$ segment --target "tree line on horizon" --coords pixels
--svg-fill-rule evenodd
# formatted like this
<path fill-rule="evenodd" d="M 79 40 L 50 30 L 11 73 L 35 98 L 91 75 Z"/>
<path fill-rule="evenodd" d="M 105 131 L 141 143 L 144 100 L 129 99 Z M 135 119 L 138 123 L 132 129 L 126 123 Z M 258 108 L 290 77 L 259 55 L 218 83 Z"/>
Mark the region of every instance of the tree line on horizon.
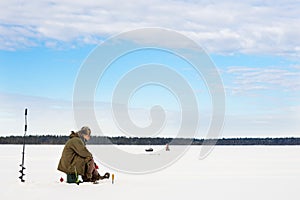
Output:
<path fill-rule="evenodd" d="M 164 145 L 168 144 L 173 145 L 227 145 L 300 145 L 300 138 L 291 137 L 285 138 L 232 138 L 210 139 L 205 139 L 173 138 L 151 138 L 127 137 L 121 136 L 117 137 L 99 136 L 93 136 L 87 144 L 111 145 L 109 144 L 122 145 Z M 68 136 L 46 135 L 30 135 L 25 137 L 25 144 L 41 144 L 60 145 L 65 144 L 69 137 Z M 4 137 L 0 137 L 0 144 L 23 144 L 24 139 L 23 136 L 8 136 Z"/>

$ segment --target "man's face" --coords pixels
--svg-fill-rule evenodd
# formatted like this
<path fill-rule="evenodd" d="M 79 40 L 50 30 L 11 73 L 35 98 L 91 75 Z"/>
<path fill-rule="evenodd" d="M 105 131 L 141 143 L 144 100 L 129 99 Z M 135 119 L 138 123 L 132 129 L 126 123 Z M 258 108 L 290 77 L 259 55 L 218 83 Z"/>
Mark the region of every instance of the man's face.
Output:
<path fill-rule="evenodd" d="M 83 136 L 86 141 L 90 140 L 90 135 L 88 134 L 84 134 Z"/>

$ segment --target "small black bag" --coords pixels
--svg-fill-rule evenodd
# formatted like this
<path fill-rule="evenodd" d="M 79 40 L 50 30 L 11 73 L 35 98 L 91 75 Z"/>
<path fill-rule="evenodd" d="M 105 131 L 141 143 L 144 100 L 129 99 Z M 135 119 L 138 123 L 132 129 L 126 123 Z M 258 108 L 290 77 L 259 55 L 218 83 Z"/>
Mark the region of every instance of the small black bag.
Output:
<path fill-rule="evenodd" d="M 67 174 L 67 183 L 77 183 L 78 182 L 77 177 L 75 174 Z"/>

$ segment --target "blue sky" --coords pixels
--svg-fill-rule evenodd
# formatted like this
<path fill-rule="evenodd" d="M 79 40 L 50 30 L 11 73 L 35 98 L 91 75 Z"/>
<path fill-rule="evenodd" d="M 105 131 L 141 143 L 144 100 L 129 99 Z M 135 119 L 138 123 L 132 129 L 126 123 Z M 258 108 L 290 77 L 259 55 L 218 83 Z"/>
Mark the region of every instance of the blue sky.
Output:
<path fill-rule="evenodd" d="M 23 134 L 23 109 L 28 106 L 31 116 L 29 132 L 33 134 L 68 134 L 70 130 L 76 129 L 72 113 L 72 100 L 75 81 L 81 66 L 92 50 L 100 43 L 106 39 L 119 33 L 133 29 L 148 27 L 160 27 L 174 30 L 192 39 L 207 51 L 219 72 L 224 84 L 226 96 L 226 116 L 223 132 L 223 137 L 264 137 L 299 136 L 300 98 L 300 31 L 298 27 L 300 20 L 299 14 L 300 4 L 296 1 L 245 1 L 241 2 L 229 1 L 161 1 L 157 0 L 151 3 L 146 1 L 130 1 L 125 5 L 120 6 L 121 2 L 115 1 L 106 2 L 102 1 L 44 1 L 27 3 L 22 1 L 9 1 L 0 3 L 1 7 L 7 8 L 0 15 L 0 135 Z M 115 83 L 124 70 L 138 64 L 153 62 L 171 65 L 189 81 L 192 87 L 196 91 L 201 115 L 204 121 L 198 136 L 202 137 L 208 126 L 211 108 L 209 95 L 202 79 L 192 71 L 188 70 L 188 65 L 182 61 L 161 52 L 144 51 L 117 61 L 103 78 L 105 84 L 98 87 L 96 91 L 96 101 L 107 101 Z M 172 111 L 178 109 L 176 101 L 168 91 L 158 86 L 145 88 L 134 94 L 130 104 L 142 110 L 132 113 L 132 118 L 139 124 L 145 125 L 150 121 L 146 111 L 154 104 L 160 104 L 170 110 L 170 121 L 166 135 L 171 137 L 179 118 L 173 116 Z M 97 113 L 98 119 L 107 135 L 120 135 L 112 120 L 105 119 L 104 113 Z M 152 95 L 156 98 L 146 98 Z M 103 90 L 107 96 L 103 97 Z"/>

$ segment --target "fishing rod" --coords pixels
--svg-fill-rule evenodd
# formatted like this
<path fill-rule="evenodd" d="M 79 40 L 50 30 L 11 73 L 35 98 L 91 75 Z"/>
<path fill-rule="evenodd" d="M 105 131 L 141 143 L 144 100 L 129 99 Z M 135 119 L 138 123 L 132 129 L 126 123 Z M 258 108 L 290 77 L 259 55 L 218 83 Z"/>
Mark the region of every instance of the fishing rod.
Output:
<path fill-rule="evenodd" d="M 25 110 L 25 127 L 23 139 L 23 145 L 22 160 L 22 164 L 20 164 L 21 170 L 19 171 L 21 174 L 21 176 L 19 177 L 21 180 L 21 182 L 25 182 L 25 180 L 23 178 L 25 174 L 24 175 L 24 171 L 26 168 L 24 167 L 24 163 L 25 147 L 25 138 L 27 131 L 27 107 Z"/>

